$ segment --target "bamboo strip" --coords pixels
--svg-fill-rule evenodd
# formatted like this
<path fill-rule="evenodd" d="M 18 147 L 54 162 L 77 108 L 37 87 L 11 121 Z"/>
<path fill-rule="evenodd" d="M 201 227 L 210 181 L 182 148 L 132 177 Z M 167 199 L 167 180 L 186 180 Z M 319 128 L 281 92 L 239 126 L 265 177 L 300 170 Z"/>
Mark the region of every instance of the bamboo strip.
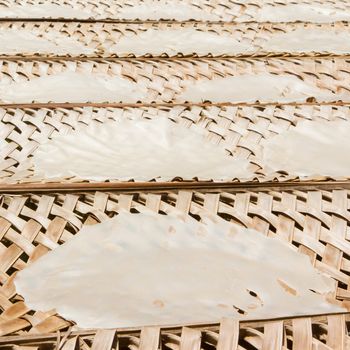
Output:
<path fill-rule="evenodd" d="M 222 334 L 222 329 L 223 321 L 220 325 L 220 332 L 218 324 L 205 327 L 191 326 L 191 332 L 198 332 L 202 338 L 200 343 L 201 349 L 234 350 L 247 350 L 251 349 L 251 343 L 265 343 L 268 349 L 273 349 L 274 342 L 281 337 L 281 329 L 274 327 L 277 321 L 267 321 L 269 320 L 253 324 L 242 322 L 236 327 L 227 327 L 226 332 L 232 332 L 237 341 L 233 346 L 229 345 L 224 348 L 220 345 L 220 341 Z M 313 317 L 301 318 L 302 321 L 310 323 L 314 330 L 312 334 L 312 342 L 325 349 L 324 340 L 328 344 L 327 350 L 346 350 L 349 339 L 349 335 L 343 331 L 343 336 L 333 339 L 337 342 L 330 346 L 328 341 L 338 329 L 334 327 L 334 322 L 337 322 L 339 327 L 344 330 L 349 324 L 349 319 L 348 315 L 343 315 L 331 316 L 323 317 Z M 0 338 L 0 346 L 4 345 L 7 349 L 14 349 L 22 346 L 26 349 L 29 347 L 36 347 L 45 345 L 45 349 L 50 350 L 54 350 L 56 343 L 56 335 L 41 334 L 34 336 L 13 336 Z M 61 349 L 67 350 L 76 349 L 88 350 L 92 348 L 92 344 L 96 344 L 97 335 L 97 331 L 92 330 L 87 332 L 74 332 L 69 335 L 63 344 Z M 118 349 L 123 350 L 131 346 L 136 349 L 144 349 L 141 347 L 135 347 L 135 339 L 144 339 L 144 341 L 152 341 L 152 334 L 150 334 L 150 339 L 141 337 L 145 334 L 137 330 L 133 331 L 129 331 L 121 329 L 116 332 L 118 335 L 109 346 L 104 348 L 106 350 Z M 283 349 L 288 350 L 295 349 L 295 345 L 299 340 L 299 336 L 303 336 L 306 330 L 302 330 L 298 334 L 292 320 L 286 319 L 277 322 L 282 326 L 283 345 Z M 187 341 L 187 328 L 180 327 L 171 329 L 165 327 L 160 330 L 160 336 L 161 348 L 165 346 L 172 348 L 178 348 L 178 338 L 180 336 Z M 115 331 L 111 330 L 111 334 Z"/>
<path fill-rule="evenodd" d="M 172 182 L 126 182 L 114 183 L 108 182 L 86 183 L 51 183 L 37 184 L 33 183 L 13 184 L 8 184 L 0 185 L 0 193 L 13 194 L 44 193 L 56 192 L 63 193 L 67 193 L 79 191 L 89 192 L 102 191 L 114 191 L 118 193 L 132 193 L 142 191 L 147 191 L 158 192 L 176 190 L 204 190 L 208 192 L 215 192 L 223 190 L 238 192 L 247 190 L 256 191 L 272 190 L 276 191 L 289 190 L 325 190 L 350 189 L 350 181 L 334 181 L 330 180 L 324 181 L 299 181 L 280 181 L 260 182 L 256 181 L 244 182 L 224 182 L 220 183 L 214 182 L 188 182 L 184 181 L 180 182 L 176 181 Z"/>

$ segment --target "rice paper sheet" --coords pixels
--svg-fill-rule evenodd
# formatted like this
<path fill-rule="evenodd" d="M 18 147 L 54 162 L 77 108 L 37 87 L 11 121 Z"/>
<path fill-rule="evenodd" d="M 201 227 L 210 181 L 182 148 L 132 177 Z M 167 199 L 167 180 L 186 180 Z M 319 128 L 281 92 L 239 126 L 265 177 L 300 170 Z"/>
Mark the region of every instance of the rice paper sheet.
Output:
<path fill-rule="evenodd" d="M 350 177 L 350 163 L 349 159 L 350 149 L 350 122 L 344 121 L 321 122 L 311 121 L 303 121 L 288 130 L 266 140 L 263 146 L 262 157 L 266 172 L 284 171 L 290 174 L 303 177 L 308 176 L 317 176 Z"/>
<path fill-rule="evenodd" d="M 75 177 L 91 181 L 124 180 L 148 181 L 154 179 L 166 181 L 172 180 L 178 177 L 185 179 L 218 180 L 231 180 L 235 178 L 247 178 L 253 176 L 248 160 L 233 158 L 224 147 L 214 144 L 206 139 L 209 132 L 198 127 L 187 128 L 174 123 L 165 118 L 156 118 L 152 120 L 126 120 L 118 122 L 101 124 L 94 124 L 84 130 L 78 130 L 66 135 L 60 134 L 42 145 L 34 152 L 33 161 L 35 175 L 45 178 Z"/>
<path fill-rule="evenodd" d="M 188 216 L 163 215 L 150 213 L 131 214 L 122 212 L 117 217 L 92 226 L 86 226 L 72 239 L 41 258 L 17 274 L 15 281 L 17 292 L 24 297 L 26 305 L 35 310 L 46 311 L 54 309 L 64 318 L 75 321 L 81 328 L 104 328 L 212 322 L 217 322 L 223 317 L 248 320 L 338 312 L 346 311 L 342 308 L 327 301 L 327 294 L 334 291 L 335 285 L 333 280 L 315 270 L 306 256 L 299 254 L 297 250 L 281 240 L 267 237 L 260 233 L 225 221 L 217 217 L 199 222 Z"/>

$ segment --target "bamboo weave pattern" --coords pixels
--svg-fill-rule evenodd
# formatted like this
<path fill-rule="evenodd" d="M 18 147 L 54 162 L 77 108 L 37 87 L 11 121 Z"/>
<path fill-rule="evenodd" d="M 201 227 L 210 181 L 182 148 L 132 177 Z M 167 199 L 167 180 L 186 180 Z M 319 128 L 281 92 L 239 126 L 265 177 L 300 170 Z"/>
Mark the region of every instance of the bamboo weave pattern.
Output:
<path fill-rule="evenodd" d="M 312 317 L 251 323 L 239 323 L 229 320 L 223 320 L 219 326 L 189 327 L 167 329 L 154 327 L 146 327 L 140 330 L 133 331 L 117 330 L 102 330 L 82 332 L 63 332 L 56 335 L 41 335 L 29 337 L 4 337 L 2 343 L 6 342 L 6 349 L 14 349 L 40 346 L 44 343 L 45 349 L 52 350 L 59 348 L 64 350 L 73 349 L 81 349 L 88 350 L 97 348 L 107 350 L 118 349 L 122 350 L 126 349 L 155 350 L 161 349 L 186 350 L 207 350 L 211 349 L 224 350 L 254 350 L 258 349 L 311 350 L 316 348 L 328 350 L 348 349 L 350 338 L 347 332 L 350 322 L 348 315 L 330 315 L 323 317 Z"/>
<path fill-rule="evenodd" d="M 98 74 L 105 74 L 109 77 L 121 77 L 135 83 L 141 88 L 146 89 L 146 94 L 142 102 L 185 102 L 185 98 L 180 96 L 186 87 L 191 87 L 194 82 L 218 79 L 228 77 L 264 73 L 296 77 L 312 87 L 318 87 L 321 92 L 337 94 L 333 98 L 339 101 L 338 94 L 343 94 L 343 102 L 350 102 L 350 94 L 348 83 L 350 76 L 350 62 L 346 59 L 322 58 L 288 58 L 280 59 L 276 58 L 262 59 L 217 59 L 213 60 L 201 58 L 197 59 L 183 60 L 179 59 L 169 60 L 164 59 L 156 60 L 147 59 L 142 61 L 134 60 L 85 60 L 71 61 L 62 59 L 58 60 L 0 60 L 0 80 L 6 87 L 10 88 L 12 84 L 30 81 L 39 77 L 47 77 L 66 72 L 74 72 L 86 74 L 93 78 Z M 310 96 L 309 99 L 315 99 L 319 102 L 323 101 L 322 97 Z M 131 102 L 129 101 L 119 101 L 117 97 L 114 101 L 110 100 L 104 102 Z M 37 102 L 32 98 L 28 98 L 28 103 Z M 67 94 L 67 102 L 77 102 L 71 100 Z M 16 103 L 16 99 L 5 102 Z M 223 100 L 217 102 L 233 102 Z"/>
<path fill-rule="evenodd" d="M 268 174 L 264 172 L 261 156 L 262 148 L 261 143 L 266 139 L 284 131 L 304 120 L 323 121 L 331 121 L 350 120 L 350 105 L 276 105 L 272 104 L 264 106 L 245 106 L 241 105 L 232 106 L 209 105 L 204 107 L 199 105 L 186 105 L 150 107 L 135 107 L 103 108 L 95 107 L 57 108 L 0 108 L 0 137 L 7 143 L 0 151 L 0 183 L 37 182 L 44 182 L 48 180 L 34 176 L 30 158 L 38 146 L 59 134 L 65 134 L 74 130 L 79 126 L 103 123 L 127 119 L 138 120 L 142 119 L 167 118 L 188 128 L 194 125 L 209 130 L 208 142 L 221 145 L 237 158 L 250 160 L 252 169 L 256 174 L 255 178 L 262 182 L 275 180 L 284 181 L 298 179 L 286 173 L 280 173 Z M 60 178 L 52 181 L 76 182 L 76 179 Z M 321 180 L 326 178 L 310 176 L 309 180 Z"/>
<path fill-rule="evenodd" d="M 244 1 L 240 0 L 236 1 L 226 0 L 201 0 L 200 2 L 195 0 L 168 0 L 164 3 L 173 4 L 184 4 L 188 5 L 194 10 L 200 10 L 211 16 L 211 20 L 222 21 L 229 21 L 249 22 L 255 20 L 258 10 L 268 5 L 274 8 L 278 8 L 282 10 L 285 5 L 295 3 L 295 0 L 285 0 L 281 1 L 275 0 L 254 0 Z M 89 0 L 78 0 L 70 1 L 64 0 L 59 2 L 52 0 L 48 0 L 44 4 L 56 4 L 63 5 L 71 9 L 84 11 L 84 18 L 91 18 L 99 20 L 104 19 L 115 19 L 124 20 L 120 14 L 121 10 L 130 7 L 134 7 L 144 1 L 135 0 L 108 1 L 99 0 L 95 1 Z M 6 18 L 2 13 L 1 8 L 5 9 L 15 5 L 22 7 L 30 5 L 39 6 L 43 3 L 39 0 L 3 0 L 0 5 L 0 18 Z M 326 7 L 340 11 L 350 11 L 350 4 L 345 0 L 323 0 L 321 4 Z M 320 6 L 320 0 L 302 0 L 297 3 L 302 4 Z M 74 14 L 67 13 L 63 18 L 70 19 L 75 18 Z M 42 16 L 44 18 L 57 18 L 57 16 Z"/>
<path fill-rule="evenodd" d="M 160 193 L 151 193 L 119 194 L 111 192 L 81 193 L 63 194 L 53 193 L 46 195 L 1 195 L 0 200 L 0 236 L 2 237 L 0 247 L 1 258 L 0 263 L 0 299 L 2 312 L 0 316 L 0 335 L 49 333 L 66 328 L 71 324 L 52 312 L 33 312 L 25 304 L 20 296 L 16 294 L 13 282 L 16 271 L 21 270 L 44 254 L 70 239 L 84 224 L 95 224 L 115 215 L 122 209 L 135 213 L 149 210 L 165 214 L 175 211 L 180 211 L 199 220 L 207 215 L 217 215 L 232 222 L 254 229 L 268 236 L 278 236 L 295 247 L 301 253 L 307 255 L 314 266 L 334 279 L 336 294 L 331 298 L 341 300 L 347 308 L 350 298 L 350 241 L 349 229 L 350 223 L 350 190 L 320 191 L 295 191 L 280 192 L 228 192 L 212 193 L 184 191 L 175 191 Z"/>
<path fill-rule="evenodd" d="M 333 30 L 350 34 L 349 22 L 338 22 L 331 24 L 298 23 L 220 23 L 170 23 L 165 22 L 149 23 L 145 22 L 140 24 L 130 23 L 99 23 L 61 22 L 33 22 L 29 21 L 21 22 L 0 22 L 0 30 L 11 30 L 15 32 L 25 30 L 51 42 L 57 36 L 73 39 L 94 51 L 89 54 L 81 53 L 77 55 L 74 51 L 65 55 L 50 52 L 50 48 L 42 48 L 38 51 L 26 51 L 22 49 L 18 56 L 31 56 L 40 54 L 40 57 L 75 56 L 99 57 L 122 56 L 141 56 L 131 51 L 127 54 L 119 55 L 118 44 L 121 39 L 128 38 L 132 39 L 138 35 L 150 30 L 162 33 L 168 31 L 186 29 L 194 29 L 199 32 L 206 33 L 213 33 L 227 36 L 229 40 L 235 40 L 250 46 L 250 49 L 239 52 L 229 50 L 220 54 L 211 53 L 209 47 L 207 53 L 216 56 L 233 55 L 237 56 L 244 55 L 252 56 L 257 55 L 273 56 L 275 54 L 263 47 L 275 36 L 281 34 L 303 29 L 320 31 L 326 33 Z M 320 46 L 318 52 L 304 51 L 307 55 L 332 54 L 332 50 Z M 285 53 L 275 53 L 281 55 L 304 55 L 290 48 Z M 1 52 L 1 56 L 10 56 L 14 53 L 7 53 L 4 46 L 5 51 Z M 164 47 L 164 55 L 174 56 Z M 157 56 L 150 51 L 146 56 Z M 193 56 L 197 54 L 194 47 Z M 177 56 L 182 56 L 180 51 Z"/>

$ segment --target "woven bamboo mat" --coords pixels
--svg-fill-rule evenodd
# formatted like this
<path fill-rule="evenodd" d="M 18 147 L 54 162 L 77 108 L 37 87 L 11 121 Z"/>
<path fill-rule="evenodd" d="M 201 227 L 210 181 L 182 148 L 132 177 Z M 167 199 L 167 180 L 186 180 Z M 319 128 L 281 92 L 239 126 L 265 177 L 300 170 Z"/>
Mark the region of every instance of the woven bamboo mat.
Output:
<path fill-rule="evenodd" d="M 295 4 L 295 0 L 285 0 L 281 1 L 275 0 L 251 0 L 247 1 L 209 0 L 203 0 L 199 1 L 193 0 L 166 0 L 165 3 L 176 6 L 185 4 L 191 9 L 203 12 L 203 18 L 219 21 L 236 21 L 245 22 L 254 21 L 258 12 L 262 7 L 267 6 L 274 8 L 283 9 L 286 4 Z M 60 18 L 73 19 L 71 18 L 100 20 L 103 19 L 124 19 L 123 10 L 134 7 L 143 3 L 143 1 L 133 0 L 110 1 L 98 0 L 77 0 L 73 1 L 63 0 L 60 1 L 50 0 L 44 3 L 46 5 L 56 4 L 67 9 L 66 13 L 56 13 L 52 11 L 46 15 L 41 12 L 37 19 L 50 18 Z M 18 6 L 25 9 L 28 6 L 39 7 L 44 4 L 39 0 L 3 0 L 0 5 L 0 18 L 7 18 L 5 10 L 14 6 Z M 322 5 L 333 10 L 344 11 L 350 11 L 350 4 L 345 0 L 323 0 Z M 296 3 L 316 6 L 316 8 L 320 6 L 320 1 L 316 0 L 300 0 Z M 10 17 L 28 17 L 28 14 L 24 15 L 21 13 Z M 187 19 L 192 19 L 189 14 Z M 171 18 L 161 18 L 164 19 L 173 19 Z"/>
<path fill-rule="evenodd" d="M 253 22 L 247 23 L 199 23 L 189 22 L 181 23 L 177 22 L 169 23 L 164 22 L 146 23 L 99 23 L 93 22 L 87 23 L 75 22 L 25 21 L 21 22 L 3 21 L 0 25 L 0 30 L 10 33 L 29 33 L 50 43 L 54 43 L 58 40 L 70 39 L 92 50 L 90 53 L 78 52 L 75 47 L 65 46 L 66 53 L 55 51 L 47 45 L 38 44 L 31 49 L 22 48 L 16 53 L 19 57 L 39 55 L 43 57 L 72 56 L 102 57 L 119 56 L 123 57 L 128 56 L 160 56 L 152 51 L 142 54 L 132 50 L 124 53 L 118 46 L 121 41 L 137 39 L 139 35 L 151 32 L 153 36 L 169 33 L 178 36 L 182 30 L 195 30 L 200 33 L 215 34 L 219 37 L 224 35 L 227 41 L 232 43 L 231 48 L 224 48 L 219 52 L 211 51 L 210 47 L 206 47 L 207 52 L 198 52 L 194 46 L 191 56 L 205 56 L 210 54 L 214 56 L 259 56 L 263 55 L 268 56 L 279 55 L 284 56 L 291 55 L 300 56 L 304 54 L 316 56 L 322 54 L 334 54 L 334 49 L 320 45 L 318 50 L 295 51 L 292 46 L 285 51 L 273 52 L 266 46 L 270 40 L 284 33 L 304 31 L 315 31 L 319 33 L 338 32 L 350 34 L 349 22 L 339 22 L 331 24 L 299 23 L 257 23 Z M 162 48 L 163 55 L 180 57 L 184 52 L 175 53 L 166 46 Z M 9 56 L 14 55 L 13 51 L 3 46 L 1 56 Z M 235 47 L 235 41 L 245 45 L 240 50 Z M 186 43 L 186 37 L 181 37 L 182 42 Z M 62 45 L 58 45 L 57 50 L 62 50 Z M 137 50 L 137 44 L 133 50 Z M 161 41 L 160 45 L 164 45 Z"/>
<path fill-rule="evenodd" d="M 93 50 L 91 54 L 79 55 L 72 53 L 63 57 L 45 49 L 41 52 L 25 51 L 18 55 L 0 58 L 0 87 L 11 89 L 16 85 L 69 72 L 88 75 L 92 80 L 97 76 L 122 77 L 147 91 L 138 105 L 112 105 L 121 101 L 117 98 L 100 105 L 89 105 L 87 100 L 79 105 L 67 95 L 67 102 L 73 102 L 72 106 L 54 105 L 55 100 L 46 105 L 19 105 L 17 100 L 0 100 L 0 137 L 7 144 L 0 152 L 0 234 L 0 349 L 112 350 L 116 349 L 149 350 L 163 349 L 184 350 L 273 350 L 350 349 L 350 315 L 328 315 L 255 322 L 235 322 L 224 319 L 220 325 L 201 325 L 121 330 L 94 330 L 83 332 L 55 312 L 37 312 L 30 309 L 16 292 L 13 280 L 17 272 L 73 237 L 83 225 L 96 224 L 116 215 L 122 209 L 136 214 L 148 210 L 164 214 L 180 211 L 199 220 L 214 214 L 224 219 L 258 231 L 267 236 L 278 236 L 309 258 L 314 267 L 332 277 L 335 291 L 332 298 L 350 309 L 350 190 L 340 184 L 340 189 L 309 190 L 295 185 L 300 180 L 285 173 L 265 174 L 260 157 L 262 140 L 277 134 L 304 120 L 350 120 L 350 62 L 347 55 L 333 57 L 332 50 L 298 53 L 291 50 L 277 54 L 264 51 L 264 45 L 278 33 L 287 33 L 300 29 L 349 32 L 349 23 L 341 22 L 326 24 L 302 23 L 258 23 L 258 13 L 265 6 L 281 10 L 288 4 L 295 4 L 295 0 L 251 0 L 247 1 L 213 0 L 164 0 L 168 6 L 186 6 L 197 13 L 203 23 L 185 17 L 182 23 L 166 18 L 132 22 L 123 16 L 124 11 L 135 8 L 145 1 L 127 0 L 118 1 L 90 0 L 3 0 L 0 4 L 0 29 L 26 30 L 47 39 L 54 31 L 65 38 L 70 38 Z M 165 117 L 188 127 L 195 125 L 209 130 L 208 142 L 222 145 L 236 157 L 249 159 L 257 181 L 293 184 L 289 189 L 262 188 L 255 190 L 248 185 L 235 190 L 213 188 L 209 191 L 184 190 L 130 191 L 72 191 L 68 193 L 51 191 L 44 193 L 31 191 L 31 186 L 46 185 L 44 179 L 34 177 L 30 159 L 37 147 L 51 137 L 74 130 L 80 125 L 97 124 L 124 119 L 140 119 Z M 179 105 L 187 100 L 180 95 L 195 82 L 260 73 L 295 77 L 324 93 L 334 93 L 334 103 L 324 103 L 323 98 L 309 95 L 302 104 L 281 104 L 279 100 L 272 103 L 234 105 L 225 99 L 216 103 Z M 234 58 L 210 55 L 209 48 L 206 56 L 173 54 L 167 57 L 144 55 L 119 58 L 109 49 L 125 37 L 134 36 L 148 30 L 163 30 L 193 28 L 201 32 L 227 35 L 250 46 L 249 57 L 244 53 L 223 52 L 223 56 L 239 56 Z M 350 3 L 346 0 L 323 0 L 322 6 L 344 13 L 350 13 Z M 28 193 L 16 194 L 6 193 L 6 187 L 12 184 L 28 185 Z M 320 7 L 320 0 L 299 0 L 298 4 Z M 75 179 L 59 179 L 62 187 L 75 184 Z M 19 13 L 9 16 L 5 12 L 16 7 Z M 32 97 L 24 103 L 40 102 Z M 329 180 L 325 178 L 309 178 L 314 181 Z M 53 6 L 45 15 L 45 6 Z M 63 11 L 51 11 L 55 6 Z M 145 105 L 154 102 L 159 105 Z"/>
<path fill-rule="evenodd" d="M 132 193 L 101 192 L 89 193 L 85 192 L 68 194 L 52 193 L 48 194 L 0 195 L 0 233 L 1 239 L 0 250 L 1 254 L 0 265 L 0 304 L 3 311 L 0 316 L 0 335 L 21 335 L 53 332 L 65 329 L 71 325 L 53 312 L 34 312 L 27 307 L 22 298 L 16 294 L 13 282 L 16 271 L 24 269 L 29 264 L 59 245 L 67 241 L 85 224 L 94 224 L 105 220 L 123 210 L 135 213 L 151 210 L 158 213 L 168 214 L 174 211 L 180 211 L 199 220 L 207 215 L 217 215 L 224 219 L 257 230 L 266 236 L 278 236 L 298 249 L 300 253 L 308 256 L 315 268 L 327 274 L 334 279 L 336 292 L 333 297 L 343 302 L 345 307 L 349 307 L 350 293 L 350 237 L 349 233 L 350 219 L 350 190 L 312 191 L 292 190 L 288 191 L 253 191 L 235 192 L 231 191 L 211 193 L 196 191 L 173 191 L 158 193 Z"/>
<path fill-rule="evenodd" d="M 146 327 L 140 330 L 103 330 L 80 332 L 73 332 L 69 331 L 51 335 L 35 335 L 24 337 L 20 336 L 0 338 L 0 347 L 6 349 L 36 349 L 45 344 L 45 349 L 50 350 L 60 349 L 65 350 L 75 349 L 80 350 L 100 349 L 107 350 L 117 349 L 122 350 L 126 349 L 153 350 L 163 349 L 184 350 L 246 350 L 263 349 L 304 350 L 321 349 L 328 350 L 347 349 L 350 345 L 350 338 L 348 334 L 350 323 L 349 315 L 330 315 L 319 317 L 311 317 L 250 323 L 246 322 L 238 323 L 227 319 L 223 320 L 220 325 L 199 327 L 168 328 Z"/>
<path fill-rule="evenodd" d="M 194 125 L 209 131 L 208 142 L 221 145 L 231 153 L 236 159 L 249 159 L 251 163 L 251 168 L 255 173 L 255 179 L 261 182 L 300 180 L 294 176 L 282 172 L 270 174 L 265 172 L 261 157 L 262 149 L 261 143 L 265 140 L 286 130 L 304 120 L 327 121 L 350 120 L 350 105 L 327 104 L 323 105 L 312 104 L 282 105 L 270 104 L 265 106 L 259 105 L 181 105 L 141 106 L 97 107 L 77 107 L 65 108 L 57 106 L 56 108 L 28 106 L 27 108 L 0 108 L 0 137 L 7 143 L 0 152 L 0 181 L 3 185 L 18 183 L 42 183 L 46 182 L 77 183 L 77 178 L 63 178 L 48 180 L 34 176 L 31 161 L 31 157 L 39 145 L 59 134 L 66 134 L 79 127 L 127 119 L 135 120 L 161 118 L 167 118 L 183 126 L 190 127 Z M 329 179 L 324 177 L 310 177 L 306 180 L 319 181 Z M 332 180 L 343 180 L 350 177 L 349 173 L 349 177 L 340 178 Z M 236 179 L 244 182 L 251 179 Z"/>
<path fill-rule="evenodd" d="M 146 90 L 145 95 L 142 102 L 184 102 L 187 98 L 181 95 L 186 87 L 191 88 L 197 81 L 205 81 L 235 76 L 262 74 L 269 74 L 282 75 L 288 77 L 298 78 L 311 88 L 319 88 L 321 93 L 334 94 L 334 99 L 339 101 L 342 97 L 343 102 L 350 102 L 350 93 L 348 84 L 350 77 L 350 61 L 344 58 L 287 58 L 281 59 L 277 58 L 253 59 L 246 58 L 240 59 L 190 59 L 186 60 L 180 59 L 147 59 L 139 60 L 135 59 L 115 60 L 93 59 L 79 60 L 59 59 L 55 60 L 42 58 L 34 60 L 0 60 L 0 86 L 10 90 L 18 83 L 24 83 L 42 77 L 51 77 L 60 73 L 71 72 L 86 74 L 92 79 L 101 74 L 111 78 L 120 77 L 135 83 L 138 87 Z M 305 99 L 323 101 L 323 97 L 305 95 Z M 66 102 L 75 102 L 67 91 Z M 13 100 L 0 102 L 17 103 L 17 95 L 14 95 Z M 220 102 L 233 102 L 219 96 Z M 28 98 L 28 103 L 35 101 L 35 97 Z M 108 102 L 120 102 L 116 96 L 116 101 L 105 101 Z"/>

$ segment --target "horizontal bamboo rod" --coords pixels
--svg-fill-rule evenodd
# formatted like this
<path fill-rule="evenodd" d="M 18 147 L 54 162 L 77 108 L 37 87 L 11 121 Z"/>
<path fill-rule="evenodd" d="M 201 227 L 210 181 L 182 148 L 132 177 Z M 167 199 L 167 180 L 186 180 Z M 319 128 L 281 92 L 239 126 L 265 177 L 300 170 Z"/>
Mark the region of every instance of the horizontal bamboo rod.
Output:
<path fill-rule="evenodd" d="M 325 106 L 329 105 L 342 106 L 350 106 L 350 102 L 337 101 L 331 102 L 321 102 L 312 101 L 308 102 L 269 102 L 261 103 L 257 102 L 249 103 L 241 102 L 233 103 L 229 102 L 215 103 L 208 102 L 198 103 L 187 102 L 181 103 L 171 103 L 173 102 L 165 103 L 88 103 L 57 103 L 53 102 L 47 103 L 0 103 L 0 108 L 9 109 L 24 108 L 33 109 L 50 108 L 54 109 L 59 108 L 63 108 L 67 109 L 88 107 L 105 108 L 134 108 L 151 107 L 156 108 L 181 106 L 186 107 L 198 106 L 199 107 L 225 107 L 223 106 L 232 107 L 247 106 L 252 107 L 257 106 L 261 107 L 274 105 L 275 106 Z"/>
<path fill-rule="evenodd" d="M 157 192 L 177 190 L 202 190 L 214 192 L 227 190 L 228 191 L 242 192 L 243 191 L 266 191 L 317 190 L 325 190 L 350 189 L 350 180 L 348 181 L 297 181 L 275 182 L 201 182 L 190 181 L 186 182 L 179 181 L 169 182 L 114 182 L 78 183 L 31 183 L 9 184 L 0 184 L 0 194 L 14 194 L 52 192 L 61 192 L 65 193 L 70 192 L 112 191 L 117 192 Z"/>
<path fill-rule="evenodd" d="M 290 24 L 294 22 L 276 21 L 264 21 L 258 22 L 253 20 L 241 22 L 241 21 L 205 20 L 197 20 L 193 19 L 185 20 L 160 19 L 156 20 L 146 20 L 115 18 L 101 18 L 97 19 L 91 18 L 61 18 L 39 17 L 0 17 L 0 23 L 3 22 L 50 22 L 69 23 L 73 22 L 78 23 L 113 23 L 120 24 L 118 23 L 127 24 L 146 24 L 148 23 L 153 24 L 162 23 L 179 24 L 194 23 L 192 24 L 201 23 L 218 25 L 227 26 L 232 26 L 246 24 L 246 25 L 253 24 L 258 24 L 262 26 L 267 25 Z M 343 20 L 345 21 L 335 21 L 331 24 L 342 23 L 350 23 L 350 21 Z M 303 23 L 308 24 L 314 22 L 304 21 L 298 21 L 299 23 Z"/>
<path fill-rule="evenodd" d="M 331 58 L 348 59 L 350 58 L 350 54 L 317 53 L 300 53 L 296 54 L 290 53 L 275 53 L 261 54 L 257 53 L 255 54 L 243 54 L 231 55 L 209 56 L 188 55 L 184 56 L 180 55 L 170 57 L 165 54 L 158 56 L 154 56 L 150 55 L 138 57 L 134 56 L 126 57 L 119 57 L 116 55 L 111 55 L 106 57 L 102 56 L 90 56 L 46 55 L 39 54 L 37 55 L 0 55 L 0 60 L 13 61 L 83 61 L 106 62 L 131 61 L 138 62 L 152 61 L 156 62 L 163 61 L 192 61 L 198 59 L 203 60 L 211 60 L 211 61 L 227 59 L 244 60 L 250 59 L 253 60 L 264 60 L 268 58 L 285 58 L 310 59 Z"/>

